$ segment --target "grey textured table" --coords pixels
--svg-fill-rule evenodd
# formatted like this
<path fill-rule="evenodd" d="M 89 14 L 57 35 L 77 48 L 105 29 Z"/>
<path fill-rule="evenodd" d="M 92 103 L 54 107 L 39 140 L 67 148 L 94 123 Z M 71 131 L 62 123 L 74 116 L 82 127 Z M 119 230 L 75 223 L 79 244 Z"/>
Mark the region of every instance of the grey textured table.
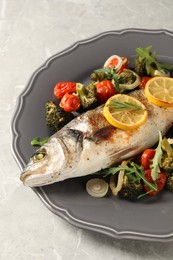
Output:
<path fill-rule="evenodd" d="M 64 49 L 76 41 L 84 39 L 105 31 L 129 28 L 164 29 L 173 30 L 173 9 L 172 0 L 155 1 L 151 0 L 140 1 L 136 0 L 125 0 L 121 1 L 113 0 L 106 1 L 102 0 L 71 0 L 65 1 L 59 0 L 0 0 L 0 121 L 1 125 L 0 132 L 0 217 L 0 259 L 5 260 L 18 259 L 56 260 L 99 259 L 136 260 L 145 259 L 173 259 L 173 242 L 165 243 L 157 243 L 128 240 L 118 240 L 96 233 L 77 228 L 68 223 L 52 213 L 45 207 L 31 189 L 24 187 L 19 180 L 20 171 L 12 156 L 11 149 L 10 124 L 18 95 L 20 94 L 33 71 L 52 55 Z"/>

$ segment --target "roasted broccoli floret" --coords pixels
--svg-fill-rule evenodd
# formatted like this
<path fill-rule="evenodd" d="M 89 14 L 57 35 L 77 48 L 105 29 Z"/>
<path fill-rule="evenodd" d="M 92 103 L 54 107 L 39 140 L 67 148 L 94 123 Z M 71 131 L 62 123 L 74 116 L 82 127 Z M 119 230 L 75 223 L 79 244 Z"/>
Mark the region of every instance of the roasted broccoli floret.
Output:
<path fill-rule="evenodd" d="M 52 100 L 47 102 L 46 102 L 45 106 L 46 112 L 46 123 L 49 128 L 54 132 L 58 131 L 60 129 L 74 118 L 74 115 L 72 113 L 66 112 L 57 104 L 53 101 Z"/>
<path fill-rule="evenodd" d="M 105 70 L 103 69 L 99 69 L 101 70 L 97 70 L 92 73 L 90 77 L 91 80 L 95 82 L 100 81 L 104 81 L 102 80 L 108 79 L 108 76 Z"/>
<path fill-rule="evenodd" d="M 152 46 L 149 46 L 145 48 L 136 48 L 137 57 L 135 58 L 134 65 L 134 69 L 136 73 L 140 76 L 168 76 L 169 74 L 169 70 L 173 69 L 173 66 L 161 63 L 157 61 L 156 56 L 156 52 L 151 52 L 151 50 Z"/>
<path fill-rule="evenodd" d="M 106 80 L 106 79 L 111 80 L 115 78 L 116 76 L 117 78 L 117 73 L 115 69 L 113 68 L 106 67 L 104 68 L 98 69 L 93 72 L 90 77 L 90 79 L 94 82 Z"/>
<path fill-rule="evenodd" d="M 173 150 L 167 139 L 164 137 L 162 141 L 162 147 L 163 153 L 161 161 L 160 166 L 165 172 L 173 172 Z"/>
<path fill-rule="evenodd" d="M 167 189 L 173 192 L 173 173 L 171 173 L 167 175 L 167 179 L 166 184 Z"/>
<path fill-rule="evenodd" d="M 89 84 L 86 88 L 83 84 L 78 83 L 76 86 L 76 92 L 80 100 L 82 108 L 85 110 L 91 109 L 92 108 L 96 106 L 97 102 L 96 89 L 93 83 Z"/>
<path fill-rule="evenodd" d="M 120 198 L 128 200 L 133 201 L 137 200 L 139 196 L 143 194 L 144 190 L 143 192 L 143 186 L 141 182 L 133 182 L 129 181 L 128 177 L 126 176 L 124 176 L 123 185 L 121 189 L 118 193 L 118 195 Z"/>
<path fill-rule="evenodd" d="M 126 70 L 122 72 L 121 72 L 119 76 L 119 84 L 129 84 L 129 85 L 134 83 L 136 79 L 136 76 L 134 72 L 130 70 Z"/>
<path fill-rule="evenodd" d="M 169 158 L 165 152 L 162 157 L 161 163 L 160 167 L 161 165 L 161 168 L 167 172 L 172 172 L 173 170 L 173 158 L 170 157 Z"/>
<path fill-rule="evenodd" d="M 147 74 L 146 65 L 146 58 L 142 58 L 138 56 L 137 56 L 134 61 L 134 69 L 137 74 L 141 77 L 143 76 L 147 76 L 148 72 Z"/>

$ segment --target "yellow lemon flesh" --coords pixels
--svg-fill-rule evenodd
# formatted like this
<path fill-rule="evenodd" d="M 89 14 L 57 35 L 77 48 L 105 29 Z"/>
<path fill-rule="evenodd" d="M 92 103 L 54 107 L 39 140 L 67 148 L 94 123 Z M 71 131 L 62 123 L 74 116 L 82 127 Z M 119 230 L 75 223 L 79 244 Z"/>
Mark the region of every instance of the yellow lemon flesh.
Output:
<path fill-rule="evenodd" d="M 154 104 L 158 106 L 167 107 L 173 107 L 173 78 L 167 77 L 155 77 L 151 79 L 150 79 L 146 84 L 144 91 L 147 98 L 150 101 Z"/>
<path fill-rule="evenodd" d="M 148 114 L 144 105 L 138 100 L 130 96 L 123 94 L 116 94 L 107 100 L 103 110 L 103 114 L 109 123 L 115 127 L 125 130 L 130 130 L 135 129 L 142 125 L 146 122 Z"/>

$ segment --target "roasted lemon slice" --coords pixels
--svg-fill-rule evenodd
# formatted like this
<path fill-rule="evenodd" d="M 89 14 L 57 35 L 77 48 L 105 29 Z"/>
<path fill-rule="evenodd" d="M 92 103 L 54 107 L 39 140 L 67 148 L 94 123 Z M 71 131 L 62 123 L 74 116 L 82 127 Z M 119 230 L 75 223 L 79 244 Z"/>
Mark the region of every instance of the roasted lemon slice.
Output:
<path fill-rule="evenodd" d="M 105 105 L 103 110 L 103 114 L 110 124 L 118 128 L 125 130 L 131 130 L 137 128 L 145 123 L 147 119 L 148 113 L 146 110 L 145 106 L 138 100 L 130 96 L 123 94 L 117 94 L 108 99 Z"/>
<path fill-rule="evenodd" d="M 146 83 L 146 85 L 144 91 L 147 98 L 147 99 L 153 103 L 158 106 L 169 107 L 173 107 L 173 78 L 167 77 L 155 77 L 151 79 Z"/>

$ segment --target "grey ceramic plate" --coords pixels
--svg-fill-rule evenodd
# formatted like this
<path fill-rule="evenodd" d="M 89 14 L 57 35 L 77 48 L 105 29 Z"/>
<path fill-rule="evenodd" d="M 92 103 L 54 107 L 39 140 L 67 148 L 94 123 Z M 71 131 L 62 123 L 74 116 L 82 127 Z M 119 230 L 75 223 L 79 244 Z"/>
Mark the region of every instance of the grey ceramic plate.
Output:
<path fill-rule="evenodd" d="M 149 45 L 153 45 L 153 49 L 157 51 L 159 60 L 173 64 L 173 54 L 172 50 L 173 42 L 173 35 L 171 32 L 162 30 L 150 30 L 128 29 L 127 30 L 106 32 L 86 40 L 80 41 L 71 46 L 65 50 L 55 55 L 45 62 L 31 77 L 26 87 L 23 92 L 19 97 L 15 113 L 12 122 L 12 146 L 13 154 L 21 170 L 22 170 L 35 150 L 30 144 L 33 137 L 38 136 L 41 138 L 50 134 L 45 122 L 44 105 L 47 100 L 51 99 L 54 85 L 59 81 L 76 81 L 86 83 L 88 82 L 90 73 L 95 69 L 101 67 L 104 62 L 109 55 L 116 54 L 126 56 L 133 62 L 136 47 L 145 47 Z M 173 239 L 173 227 L 172 223 L 173 215 L 173 194 L 166 192 L 159 196 L 154 198 L 150 198 L 134 203 L 117 199 L 111 197 L 107 198 L 95 199 L 86 194 L 85 187 L 86 178 L 76 178 L 40 188 L 33 189 L 47 207 L 53 212 L 69 222 L 79 227 L 105 234 L 115 238 L 131 238 L 143 240 L 164 241 L 168 241 Z"/>

